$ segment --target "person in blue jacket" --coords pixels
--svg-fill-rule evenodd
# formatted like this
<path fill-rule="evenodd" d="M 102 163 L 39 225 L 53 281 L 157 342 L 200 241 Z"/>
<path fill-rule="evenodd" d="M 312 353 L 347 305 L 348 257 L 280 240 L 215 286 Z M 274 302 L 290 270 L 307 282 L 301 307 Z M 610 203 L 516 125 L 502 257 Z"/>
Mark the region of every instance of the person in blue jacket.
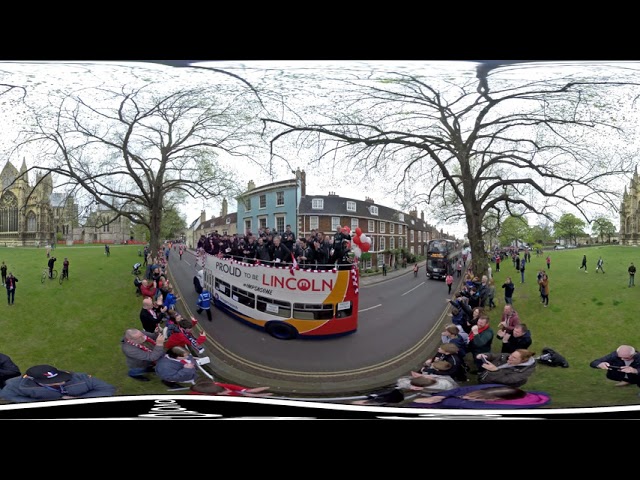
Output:
<path fill-rule="evenodd" d="M 114 395 L 116 391 L 115 387 L 86 373 L 69 372 L 60 370 L 50 365 L 37 365 L 28 369 L 24 375 L 7 380 L 5 385 L 0 392 L 1 397 L 11 402 L 27 402 L 96 397 L 109 397 Z"/>
<path fill-rule="evenodd" d="M 211 294 L 205 286 L 202 291 L 199 295 L 197 302 L 197 313 L 200 314 L 204 311 L 206 311 L 208 321 L 212 321 L 211 304 Z"/>

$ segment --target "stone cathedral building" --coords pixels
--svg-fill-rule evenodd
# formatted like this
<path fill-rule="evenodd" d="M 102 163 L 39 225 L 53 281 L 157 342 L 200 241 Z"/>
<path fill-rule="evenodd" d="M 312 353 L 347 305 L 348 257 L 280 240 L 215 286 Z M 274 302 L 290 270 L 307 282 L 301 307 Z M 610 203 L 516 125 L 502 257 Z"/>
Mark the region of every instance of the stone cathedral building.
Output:
<path fill-rule="evenodd" d="M 629 191 L 625 188 L 620 208 L 620 235 L 619 240 L 621 245 L 640 245 L 640 185 L 636 166 L 633 177 L 629 186 Z"/>
<path fill-rule="evenodd" d="M 27 170 L 25 159 L 19 171 L 8 161 L 0 173 L 0 245 L 7 246 L 31 246 L 44 245 L 55 240 L 55 227 L 51 197 L 53 186 L 50 175 L 37 175 L 34 183 L 31 185 L 26 174 Z"/>

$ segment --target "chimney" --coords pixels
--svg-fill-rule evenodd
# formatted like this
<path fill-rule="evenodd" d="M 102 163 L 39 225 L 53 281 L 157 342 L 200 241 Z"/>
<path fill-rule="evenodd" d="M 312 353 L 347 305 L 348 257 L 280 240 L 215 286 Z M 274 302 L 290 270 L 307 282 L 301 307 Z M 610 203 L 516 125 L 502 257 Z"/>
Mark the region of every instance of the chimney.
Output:
<path fill-rule="evenodd" d="M 306 174 L 304 170 L 303 170 L 299 172 L 301 196 L 303 197 L 306 196 Z"/>
<path fill-rule="evenodd" d="M 226 199 L 227 198 L 224 198 L 222 204 L 221 217 L 225 217 L 227 215 L 228 211 L 228 203 Z"/>
<path fill-rule="evenodd" d="M 413 210 L 412 209 L 409 213 L 410 216 L 417 219 L 417 209 Z"/>
<path fill-rule="evenodd" d="M 250 180 L 248 183 L 247 190 L 250 191 L 256 188 L 255 184 L 253 180 Z"/>
<path fill-rule="evenodd" d="M 337 196 L 335 192 L 334 191 L 330 191 L 328 194 L 328 196 Z"/>
<path fill-rule="evenodd" d="M 422 210 L 421 213 L 421 220 L 424 221 L 424 210 Z"/>
<path fill-rule="evenodd" d="M 204 223 L 206 220 L 206 215 L 205 210 L 201 210 L 200 223 Z"/>
<path fill-rule="evenodd" d="M 373 204 L 374 203 L 375 203 L 373 199 L 369 197 L 365 197 L 365 202 Z"/>

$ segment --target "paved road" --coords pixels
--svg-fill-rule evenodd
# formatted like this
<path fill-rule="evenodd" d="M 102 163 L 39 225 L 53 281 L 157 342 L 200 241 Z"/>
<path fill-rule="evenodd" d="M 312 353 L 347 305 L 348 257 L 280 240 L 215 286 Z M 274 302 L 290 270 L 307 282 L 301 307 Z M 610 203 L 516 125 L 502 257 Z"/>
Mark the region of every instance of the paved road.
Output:
<path fill-rule="evenodd" d="M 291 394 L 315 395 L 360 392 L 393 383 L 397 377 L 416 367 L 435 350 L 440 338 L 447 288 L 443 281 L 433 281 L 426 278 L 423 263 L 416 278 L 411 269 L 390 270 L 386 278 L 381 275 L 360 278 L 359 330 L 348 336 L 324 340 L 278 340 L 262 331 L 248 326 L 214 308 L 212 323 L 207 322 L 206 315 L 195 313 L 196 294 L 192 282 L 195 271 L 193 252 L 185 252 L 182 262 L 172 250 L 169 261 L 170 274 L 184 303 L 181 310 L 194 315 L 208 334 L 207 353 L 212 359 L 212 369 L 223 379 L 249 385 L 270 385 L 274 390 Z"/>

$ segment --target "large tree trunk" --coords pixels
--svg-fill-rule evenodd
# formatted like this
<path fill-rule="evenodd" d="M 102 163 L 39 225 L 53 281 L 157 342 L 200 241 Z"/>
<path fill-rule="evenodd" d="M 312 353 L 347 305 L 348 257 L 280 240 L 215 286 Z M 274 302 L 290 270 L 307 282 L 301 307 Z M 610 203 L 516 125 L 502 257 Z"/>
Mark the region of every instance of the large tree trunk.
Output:
<path fill-rule="evenodd" d="M 487 272 L 487 256 L 485 250 L 485 244 L 482 233 L 482 220 L 480 216 L 479 208 L 475 207 L 472 211 L 467 213 L 466 217 L 468 229 L 468 236 L 471 249 L 471 267 L 475 276 L 479 278 Z"/>

